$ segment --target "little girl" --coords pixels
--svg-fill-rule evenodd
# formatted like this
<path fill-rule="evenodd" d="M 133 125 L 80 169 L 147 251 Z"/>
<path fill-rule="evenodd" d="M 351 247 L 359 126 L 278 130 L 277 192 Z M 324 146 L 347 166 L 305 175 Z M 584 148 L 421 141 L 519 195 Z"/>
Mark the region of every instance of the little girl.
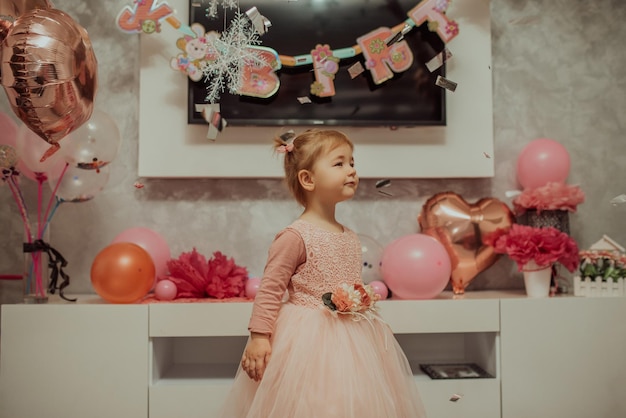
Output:
<path fill-rule="evenodd" d="M 284 166 L 287 185 L 297 201 L 305 207 L 301 216 L 289 226 L 277 234 L 271 246 L 263 277 L 254 302 L 249 328 L 250 334 L 233 387 L 225 401 L 220 417 L 228 418 L 422 418 L 425 414 L 409 364 L 389 327 L 375 312 L 375 294 L 361 282 L 361 248 L 358 236 L 335 219 L 335 204 L 354 197 L 359 181 L 354 165 L 352 142 L 342 133 L 332 130 L 309 130 L 297 136 L 292 143 L 276 138 L 276 150 L 284 154 Z M 357 312 L 340 312 L 349 308 L 352 301 L 361 307 Z M 286 289 L 289 295 L 287 302 L 282 301 Z"/>

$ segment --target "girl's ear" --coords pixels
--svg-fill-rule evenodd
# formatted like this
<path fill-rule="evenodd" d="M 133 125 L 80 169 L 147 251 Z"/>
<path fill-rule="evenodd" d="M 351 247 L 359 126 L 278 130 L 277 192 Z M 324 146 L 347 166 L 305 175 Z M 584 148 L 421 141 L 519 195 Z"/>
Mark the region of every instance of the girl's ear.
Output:
<path fill-rule="evenodd" d="M 309 170 L 303 170 L 305 169 L 298 171 L 298 180 L 301 186 L 304 190 L 309 191 L 309 192 L 314 190 L 315 185 L 312 174 Z"/>

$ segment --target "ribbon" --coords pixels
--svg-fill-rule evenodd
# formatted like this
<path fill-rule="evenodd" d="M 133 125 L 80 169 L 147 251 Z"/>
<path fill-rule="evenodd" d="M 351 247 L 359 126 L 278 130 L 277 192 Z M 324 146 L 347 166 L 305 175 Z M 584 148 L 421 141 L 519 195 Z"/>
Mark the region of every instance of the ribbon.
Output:
<path fill-rule="evenodd" d="M 70 283 L 70 277 L 62 269 L 67 266 L 67 262 L 60 252 L 52 247 L 47 243 L 40 239 L 38 239 L 30 243 L 23 243 L 23 253 L 44 252 L 48 253 L 49 261 L 48 267 L 52 269 L 50 277 L 50 282 L 48 292 L 53 295 L 58 288 L 59 292 L 59 296 L 63 299 L 70 302 L 76 302 L 77 299 L 72 299 L 65 297 L 64 290 Z M 60 284 L 57 284 L 59 280 L 59 276 L 61 276 L 62 280 Z"/>

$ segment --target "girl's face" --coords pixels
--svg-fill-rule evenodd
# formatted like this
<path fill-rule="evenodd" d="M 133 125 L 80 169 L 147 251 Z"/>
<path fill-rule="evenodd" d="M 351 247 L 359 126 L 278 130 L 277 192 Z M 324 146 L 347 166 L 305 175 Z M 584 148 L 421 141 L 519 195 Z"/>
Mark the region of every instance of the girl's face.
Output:
<path fill-rule="evenodd" d="M 312 173 L 315 184 L 314 194 L 319 199 L 331 203 L 335 203 L 350 199 L 355 195 L 359 180 L 358 176 L 354 167 L 353 151 L 349 145 L 343 144 L 322 155 L 316 162 L 313 167 Z"/>

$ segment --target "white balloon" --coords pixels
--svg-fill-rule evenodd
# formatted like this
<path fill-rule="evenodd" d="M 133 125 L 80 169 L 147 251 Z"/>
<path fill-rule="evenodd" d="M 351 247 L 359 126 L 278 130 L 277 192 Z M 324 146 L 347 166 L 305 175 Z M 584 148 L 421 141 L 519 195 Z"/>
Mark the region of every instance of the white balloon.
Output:
<path fill-rule="evenodd" d="M 373 281 L 383 281 L 382 275 L 380 270 L 380 266 L 384 247 L 374 239 L 366 235 L 361 234 L 357 234 L 361 243 L 362 257 L 362 279 L 365 284 L 369 284 Z"/>

